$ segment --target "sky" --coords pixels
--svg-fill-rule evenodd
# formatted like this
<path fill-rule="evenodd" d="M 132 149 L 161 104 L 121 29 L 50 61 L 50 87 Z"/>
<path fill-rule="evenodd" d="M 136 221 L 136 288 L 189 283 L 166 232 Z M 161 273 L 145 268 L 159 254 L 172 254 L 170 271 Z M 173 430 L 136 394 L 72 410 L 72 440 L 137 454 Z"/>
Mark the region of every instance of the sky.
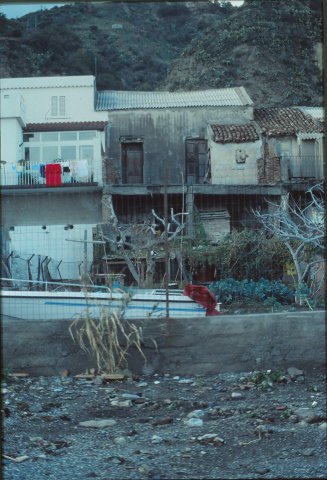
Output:
<path fill-rule="evenodd" d="M 5 14 L 7 18 L 17 18 L 32 12 L 37 11 L 41 9 L 47 9 L 52 8 L 55 6 L 59 7 L 65 4 L 64 2 L 60 3 L 35 3 L 31 4 L 25 3 L 2 3 L 1 1 L 0 8 L 0 12 Z M 236 7 L 243 3 L 243 0 L 232 0 L 231 4 L 232 2 Z"/>

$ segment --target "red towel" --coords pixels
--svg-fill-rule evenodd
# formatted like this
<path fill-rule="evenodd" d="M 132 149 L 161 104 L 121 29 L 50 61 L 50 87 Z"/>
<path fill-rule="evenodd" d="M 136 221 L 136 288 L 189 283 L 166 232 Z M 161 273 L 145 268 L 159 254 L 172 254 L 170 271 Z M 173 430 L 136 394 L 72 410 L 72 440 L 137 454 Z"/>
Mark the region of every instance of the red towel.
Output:
<path fill-rule="evenodd" d="M 194 285 L 190 284 L 185 286 L 183 294 L 195 301 L 206 309 L 206 316 L 212 316 L 221 314 L 222 313 L 215 309 L 216 305 L 217 305 L 217 301 L 214 294 L 206 287 L 202 285 Z"/>
<path fill-rule="evenodd" d="M 50 187 L 57 186 L 61 186 L 62 182 L 62 178 L 61 175 L 62 171 L 61 164 L 57 163 L 58 164 L 46 164 L 45 169 L 46 185 Z"/>

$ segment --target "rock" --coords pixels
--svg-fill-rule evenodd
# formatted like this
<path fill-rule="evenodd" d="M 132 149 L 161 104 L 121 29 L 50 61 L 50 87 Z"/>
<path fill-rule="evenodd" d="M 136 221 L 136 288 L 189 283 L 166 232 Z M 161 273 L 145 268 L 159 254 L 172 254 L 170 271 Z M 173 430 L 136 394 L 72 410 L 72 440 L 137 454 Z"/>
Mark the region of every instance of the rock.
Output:
<path fill-rule="evenodd" d="M 260 467 L 262 468 L 258 467 L 260 468 L 255 469 L 255 473 L 260 474 L 258 475 L 263 475 L 269 472 L 270 472 L 270 468 L 268 467 Z"/>
<path fill-rule="evenodd" d="M 304 421 L 307 423 L 317 423 L 323 420 L 323 416 L 318 413 L 311 408 L 303 407 L 302 407 L 295 410 L 294 413 L 299 419 L 300 420 Z"/>
<path fill-rule="evenodd" d="M 198 427 L 203 426 L 203 421 L 202 419 L 193 417 L 186 420 L 184 420 L 184 422 L 187 426 L 194 427 Z"/>
<path fill-rule="evenodd" d="M 303 371 L 298 369 L 295 367 L 289 367 L 287 370 L 288 376 L 289 374 L 291 378 L 295 378 L 301 376 L 303 376 L 304 372 Z"/>
<path fill-rule="evenodd" d="M 212 444 L 218 446 L 220 446 L 224 444 L 224 440 L 221 438 L 216 434 L 205 434 L 196 438 L 197 441 L 202 444 Z"/>
<path fill-rule="evenodd" d="M 148 386 L 148 383 L 146 382 L 142 382 L 138 383 L 139 388 L 140 387 L 144 387 Z"/>
<path fill-rule="evenodd" d="M 117 422 L 116 421 L 112 419 L 107 419 L 109 420 L 92 420 L 81 422 L 79 422 L 79 425 L 84 427 L 97 428 L 101 428 L 110 427 L 116 425 Z"/>
<path fill-rule="evenodd" d="M 190 384 L 194 383 L 194 380 L 190 379 L 181 379 L 177 382 L 181 384 Z"/>
<path fill-rule="evenodd" d="M 36 405 L 32 405 L 29 407 L 29 411 L 33 413 L 39 413 L 43 411 L 43 407 L 40 405 L 34 404 Z"/>
<path fill-rule="evenodd" d="M 318 428 L 322 430 L 326 430 L 327 428 L 327 422 L 324 422 L 320 424 Z"/>
<path fill-rule="evenodd" d="M 159 436 L 155 435 L 153 435 L 151 439 L 151 443 L 154 444 L 158 444 L 163 442 L 163 438 Z"/>
<path fill-rule="evenodd" d="M 152 425 L 155 426 L 165 425 L 169 424 L 173 422 L 173 418 L 171 417 L 166 417 L 159 419 L 153 422 Z"/>
<path fill-rule="evenodd" d="M 204 410 L 197 409 L 197 410 L 192 411 L 187 414 L 187 418 L 203 418 L 205 414 Z"/>
<path fill-rule="evenodd" d="M 314 454 L 314 449 L 312 448 L 307 448 L 302 451 L 302 455 L 307 456 L 313 456 Z"/>
<path fill-rule="evenodd" d="M 131 407 L 132 405 L 132 404 L 131 400 L 122 400 L 124 401 L 117 400 L 113 399 L 115 400 L 111 400 L 110 404 L 117 407 L 124 408 Z"/>
<path fill-rule="evenodd" d="M 261 434 L 265 435 L 269 435 L 269 434 L 273 433 L 274 429 L 270 426 L 261 424 L 256 427 L 256 434 L 260 436 Z"/>
<path fill-rule="evenodd" d="M 115 456 L 109 456 L 111 457 L 107 457 L 106 460 L 111 463 L 114 464 L 118 465 L 123 464 L 125 463 L 125 459 L 123 457 Z"/>
<path fill-rule="evenodd" d="M 134 394 L 125 393 L 121 395 L 122 397 L 123 398 L 132 400 L 135 399 L 139 399 L 141 398 L 140 395 Z"/>
<path fill-rule="evenodd" d="M 306 421 L 302 420 L 298 422 L 297 425 L 297 426 L 302 427 L 307 427 L 308 425 L 308 423 Z"/>
<path fill-rule="evenodd" d="M 121 437 L 115 437 L 114 440 L 113 440 L 116 445 L 122 445 L 126 443 L 127 443 L 127 441 L 125 437 L 119 436 Z"/>
<path fill-rule="evenodd" d="M 231 398 L 234 399 L 242 399 L 243 397 L 242 393 L 238 392 L 232 392 L 231 394 Z"/>
<path fill-rule="evenodd" d="M 138 471 L 143 474 L 149 475 L 152 471 L 152 469 L 149 465 L 143 464 L 138 468 Z"/>

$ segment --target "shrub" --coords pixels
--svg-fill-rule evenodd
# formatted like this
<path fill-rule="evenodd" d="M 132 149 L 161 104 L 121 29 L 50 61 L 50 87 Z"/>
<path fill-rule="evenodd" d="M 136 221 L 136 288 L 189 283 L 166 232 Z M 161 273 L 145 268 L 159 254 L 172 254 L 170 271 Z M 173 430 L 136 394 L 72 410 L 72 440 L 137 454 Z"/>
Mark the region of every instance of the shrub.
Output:
<path fill-rule="evenodd" d="M 218 301 L 227 304 L 240 301 L 275 302 L 282 304 L 291 304 L 294 300 L 294 291 L 288 286 L 279 281 L 274 280 L 272 281 L 262 278 L 258 282 L 246 279 L 240 281 L 230 278 L 225 280 L 221 280 L 213 283 L 209 286 L 210 290 L 215 294 Z"/>

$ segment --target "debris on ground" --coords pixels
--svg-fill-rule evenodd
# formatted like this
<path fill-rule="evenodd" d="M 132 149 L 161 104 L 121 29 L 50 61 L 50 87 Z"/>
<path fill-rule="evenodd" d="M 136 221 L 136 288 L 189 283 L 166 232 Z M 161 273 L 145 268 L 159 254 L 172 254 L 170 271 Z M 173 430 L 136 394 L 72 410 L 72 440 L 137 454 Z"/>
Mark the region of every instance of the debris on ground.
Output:
<path fill-rule="evenodd" d="M 62 372 L 56 377 L 33 377 L 29 375 L 7 375 L 2 384 L 4 441 L 2 458 L 4 478 L 10 480 L 32 479 L 43 480 L 75 480 L 91 478 L 107 479 L 177 479 L 194 478 L 198 479 L 307 478 L 324 478 L 327 470 L 326 439 L 326 380 L 324 372 L 319 370 L 303 371 L 294 364 L 284 369 L 185 377 L 168 373 L 136 377 L 127 372 L 114 375 L 103 375 L 93 370 L 74 376 Z"/>

